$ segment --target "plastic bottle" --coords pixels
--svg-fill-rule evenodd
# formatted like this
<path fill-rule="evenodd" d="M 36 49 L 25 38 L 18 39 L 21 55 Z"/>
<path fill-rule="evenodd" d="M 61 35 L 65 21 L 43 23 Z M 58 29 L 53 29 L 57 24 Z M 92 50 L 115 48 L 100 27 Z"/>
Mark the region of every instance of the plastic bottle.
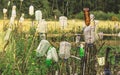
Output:
<path fill-rule="evenodd" d="M 55 48 L 53 47 L 51 48 L 52 54 L 52 59 L 56 62 L 58 62 L 58 56 Z"/>
<path fill-rule="evenodd" d="M 80 35 L 77 35 L 76 38 L 76 43 L 79 43 L 80 41 Z"/>
<path fill-rule="evenodd" d="M 44 18 L 43 20 L 42 18 L 41 22 L 40 20 L 37 28 L 37 31 L 41 33 L 47 33 L 47 23 Z"/>
<path fill-rule="evenodd" d="M 59 53 L 60 58 L 67 59 L 70 57 L 70 53 L 71 45 L 69 42 L 63 41 L 64 42 L 60 42 L 60 46 Z"/>
<path fill-rule="evenodd" d="M 83 57 L 85 52 L 82 44 L 81 43 L 80 50 L 80 57 Z"/>
<path fill-rule="evenodd" d="M 87 26 L 84 30 L 84 34 L 85 42 L 89 44 L 92 43 L 94 43 L 95 39 L 95 35 L 94 28 L 93 26 Z"/>
<path fill-rule="evenodd" d="M 29 15 L 31 15 L 31 17 L 34 13 L 34 6 L 32 5 L 30 5 L 29 10 Z"/>
<path fill-rule="evenodd" d="M 35 11 L 35 19 L 38 21 L 42 20 L 42 12 L 40 10 L 36 10 L 38 11 Z"/>
<path fill-rule="evenodd" d="M 44 56 L 50 46 L 50 43 L 46 40 L 41 40 L 39 46 L 37 48 L 36 53 L 37 51 L 37 56 Z"/>
<path fill-rule="evenodd" d="M 63 16 L 60 16 L 59 18 L 59 22 L 61 26 L 61 29 L 63 29 L 67 27 L 67 17 Z"/>
<path fill-rule="evenodd" d="M 47 66 L 50 67 L 52 63 L 52 50 L 48 50 L 47 54 L 46 63 Z"/>

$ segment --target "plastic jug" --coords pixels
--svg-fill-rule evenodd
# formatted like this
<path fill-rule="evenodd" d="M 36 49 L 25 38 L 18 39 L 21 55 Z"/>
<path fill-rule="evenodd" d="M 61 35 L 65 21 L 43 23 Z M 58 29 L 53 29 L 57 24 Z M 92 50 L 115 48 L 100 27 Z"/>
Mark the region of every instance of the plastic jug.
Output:
<path fill-rule="evenodd" d="M 60 58 L 67 59 L 70 57 L 71 44 L 69 42 L 63 41 L 64 42 L 60 42 L 59 54 Z"/>
<path fill-rule="evenodd" d="M 37 51 L 37 56 L 44 56 L 50 46 L 50 43 L 46 40 L 41 40 L 39 46 L 37 48 L 36 53 Z"/>

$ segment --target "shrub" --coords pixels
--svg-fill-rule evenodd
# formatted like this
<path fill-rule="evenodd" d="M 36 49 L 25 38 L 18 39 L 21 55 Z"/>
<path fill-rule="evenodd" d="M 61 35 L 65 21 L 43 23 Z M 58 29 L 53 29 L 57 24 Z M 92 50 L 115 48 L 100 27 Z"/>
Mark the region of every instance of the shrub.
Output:
<path fill-rule="evenodd" d="M 112 12 L 104 13 L 106 12 L 100 11 L 91 11 L 90 13 L 95 15 L 95 18 L 99 20 L 107 20 L 118 21 L 120 18 L 120 14 L 116 14 Z M 75 15 L 75 18 L 80 19 L 84 19 L 84 14 L 81 10 L 81 12 Z"/>

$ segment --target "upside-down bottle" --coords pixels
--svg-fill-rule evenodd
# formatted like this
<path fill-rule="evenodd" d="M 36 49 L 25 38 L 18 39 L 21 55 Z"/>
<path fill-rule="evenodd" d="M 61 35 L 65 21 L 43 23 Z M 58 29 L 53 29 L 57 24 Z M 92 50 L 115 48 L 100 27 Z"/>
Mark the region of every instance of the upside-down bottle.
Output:
<path fill-rule="evenodd" d="M 88 44 L 94 43 L 95 39 L 95 35 L 94 28 L 93 26 L 87 26 L 84 30 L 84 34 L 85 42 Z"/>
<path fill-rule="evenodd" d="M 39 23 L 37 27 L 37 31 L 41 33 L 47 33 L 47 21 L 46 23 L 45 19 L 41 19 L 43 20 L 39 21 Z"/>
<path fill-rule="evenodd" d="M 84 53 L 85 53 L 83 46 L 83 44 L 81 44 L 80 49 L 80 56 L 81 58 L 84 57 Z"/>
<path fill-rule="evenodd" d="M 31 15 L 31 17 L 34 13 L 34 6 L 32 5 L 30 5 L 29 10 L 29 15 Z"/>
<path fill-rule="evenodd" d="M 83 9 L 84 13 L 85 24 L 88 26 L 90 25 L 90 17 L 89 8 L 85 8 Z"/>
<path fill-rule="evenodd" d="M 38 11 L 35 11 L 35 19 L 38 21 L 42 20 L 42 12 L 40 10 L 36 10 Z"/>
<path fill-rule="evenodd" d="M 80 41 L 80 35 L 77 35 L 76 38 L 76 43 L 79 43 Z"/>
<path fill-rule="evenodd" d="M 52 50 L 48 50 L 47 54 L 46 63 L 47 67 L 50 67 L 52 63 Z"/>
<path fill-rule="evenodd" d="M 67 17 L 63 16 L 61 16 L 59 17 L 59 21 L 61 28 L 62 29 L 63 29 L 67 27 Z"/>
<path fill-rule="evenodd" d="M 70 56 L 71 44 L 69 42 L 63 41 L 64 42 L 60 42 L 60 46 L 59 53 L 60 58 L 64 59 L 68 59 Z"/>
<path fill-rule="evenodd" d="M 37 51 L 37 56 L 44 56 L 50 46 L 50 43 L 46 40 L 41 40 L 39 46 L 37 48 L 36 53 Z"/>
<path fill-rule="evenodd" d="M 52 58 L 55 62 L 58 62 L 58 56 L 55 48 L 53 47 L 51 47 L 50 50 L 51 50 Z"/>

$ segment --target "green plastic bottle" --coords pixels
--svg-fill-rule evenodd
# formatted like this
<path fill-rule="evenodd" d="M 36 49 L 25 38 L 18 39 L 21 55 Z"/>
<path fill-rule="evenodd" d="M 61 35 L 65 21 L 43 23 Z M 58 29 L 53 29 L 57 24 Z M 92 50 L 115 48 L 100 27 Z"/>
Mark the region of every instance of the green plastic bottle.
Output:
<path fill-rule="evenodd" d="M 52 60 L 50 59 L 46 59 L 46 66 L 49 67 L 52 65 Z"/>
<path fill-rule="evenodd" d="M 80 49 L 80 53 L 79 53 L 81 58 L 84 57 L 84 53 L 85 53 L 83 46 L 81 46 Z"/>

